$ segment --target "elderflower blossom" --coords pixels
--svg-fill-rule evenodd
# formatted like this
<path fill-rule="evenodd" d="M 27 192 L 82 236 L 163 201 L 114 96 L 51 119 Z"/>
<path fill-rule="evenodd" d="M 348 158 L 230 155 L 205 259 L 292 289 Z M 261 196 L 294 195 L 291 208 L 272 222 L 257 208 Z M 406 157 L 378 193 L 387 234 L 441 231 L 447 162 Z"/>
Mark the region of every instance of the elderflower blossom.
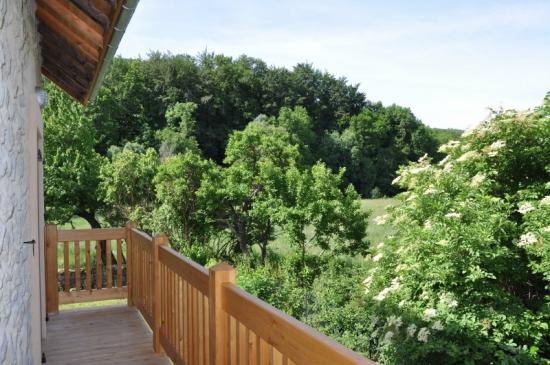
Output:
<path fill-rule="evenodd" d="M 379 242 L 376 247 L 376 248 L 380 249 L 384 247 L 384 242 Z"/>
<path fill-rule="evenodd" d="M 544 206 L 545 205 L 550 205 L 550 195 L 545 196 L 542 200 L 541 198 L 540 205 Z"/>
<path fill-rule="evenodd" d="M 398 176 L 392 180 L 391 184 L 394 185 L 398 184 L 402 178 L 402 176 L 400 175 Z"/>
<path fill-rule="evenodd" d="M 426 152 L 423 156 L 418 159 L 419 164 L 420 163 L 427 162 L 429 158 L 427 153 Z"/>
<path fill-rule="evenodd" d="M 443 170 L 444 172 L 448 172 L 452 171 L 453 167 L 453 163 L 452 162 L 448 162 L 444 165 Z"/>
<path fill-rule="evenodd" d="M 434 188 L 430 187 L 431 188 L 426 189 L 423 194 L 424 195 L 428 195 L 433 194 L 438 192 L 438 190 Z"/>
<path fill-rule="evenodd" d="M 453 218 L 459 219 L 461 218 L 461 214 L 456 212 L 450 212 L 444 215 L 446 216 L 444 217 L 448 218 L 452 218 L 455 219 Z"/>
<path fill-rule="evenodd" d="M 524 215 L 529 212 L 535 210 L 535 208 L 531 203 L 527 202 L 520 204 L 519 208 L 517 211 L 523 215 Z"/>
<path fill-rule="evenodd" d="M 389 293 L 390 293 L 399 289 L 400 285 L 399 280 L 398 278 L 394 278 L 393 280 L 392 278 L 391 284 L 390 286 L 383 289 L 374 299 L 378 301 L 383 301 Z"/>
<path fill-rule="evenodd" d="M 433 308 L 427 308 L 426 310 L 425 308 L 423 315 L 424 313 L 424 318 L 425 320 L 429 320 L 436 316 L 437 314 L 436 310 Z"/>
<path fill-rule="evenodd" d="M 469 151 L 465 153 L 458 158 L 457 161 L 461 162 L 474 159 L 480 156 L 479 155 L 476 151 Z"/>
<path fill-rule="evenodd" d="M 401 317 L 400 317 L 393 315 L 388 318 L 387 326 L 393 326 L 397 329 L 399 329 L 400 328 L 402 324 L 402 320 Z"/>
<path fill-rule="evenodd" d="M 374 221 L 376 225 L 382 225 L 386 224 L 386 222 L 389 216 L 387 215 L 389 214 L 385 214 L 380 216 L 375 217 Z"/>
<path fill-rule="evenodd" d="M 415 175 L 423 172 L 429 169 L 431 167 L 428 165 L 424 166 L 423 166 L 411 169 L 410 172 L 411 174 Z"/>
<path fill-rule="evenodd" d="M 409 202 L 415 200 L 417 196 L 416 194 L 412 193 L 406 200 L 406 202 Z"/>
<path fill-rule="evenodd" d="M 458 306 L 458 302 L 454 299 L 450 293 L 443 293 L 440 297 L 440 303 L 445 306 L 446 306 L 449 308 L 454 308 Z"/>
<path fill-rule="evenodd" d="M 543 228 L 542 231 L 546 233 L 549 232 L 550 232 L 550 226 L 547 226 Z"/>
<path fill-rule="evenodd" d="M 432 324 L 431 328 L 437 331 L 440 331 L 444 329 L 443 325 L 442 325 L 441 321 L 438 320 L 436 321 Z"/>
<path fill-rule="evenodd" d="M 450 157 L 448 154 L 447 156 L 438 163 L 438 165 L 442 166 L 446 164 L 449 161 Z"/>
<path fill-rule="evenodd" d="M 426 230 L 431 230 L 433 228 L 433 224 L 432 224 L 431 220 L 426 220 L 423 225 Z"/>
<path fill-rule="evenodd" d="M 478 173 L 471 179 L 471 183 L 469 184 L 473 187 L 477 187 L 480 186 L 483 181 L 485 181 L 486 177 L 484 174 Z"/>
<path fill-rule="evenodd" d="M 414 337 L 416 332 L 417 326 L 414 324 L 412 324 L 408 326 L 406 332 L 407 330 L 407 335 L 410 337 Z"/>
<path fill-rule="evenodd" d="M 391 343 L 392 339 L 392 338 L 394 334 L 392 331 L 388 331 L 384 336 L 384 337 L 382 342 L 387 344 Z"/>
<path fill-rule="evenodd" d="M 523 247 L 537 243 L 537 239 L 535 235 L 533 233 L 529 232 L 520 236 L 520 241 L 519 239 L 518 245 L 519 247 Z"/>
<path fill-rule="evenodd" d="M 401 308 L 406 304 L 406 300 L 402 300 L 398 303 L 398 307 Z"/>
<path fill-rule="evenodd" d="M 387 295 L 388 294 L 392 291 L 391 290 L 388 286 L 388 288 L 385 288 L 376 296 L 373 298 L 377 301 L 383 301 Z"/>
<path fill-rule="evenodd" d="M 498 140 L 494 142 L 489 146 L 489 150 L 496 151 L 504 147 L 505 147 L 506 143 L 505 142 L 501 140 Z"/>
<path fill-rule="evenodd" d="M 428 337 L 430 334 L 430 332 L 428 328 L 427 327 L 423 327 L 418 331 L 417 340 L 421 342 L 427 343 L 428 339 Z"/>
<path fill-rule="evenodd" d="M 372 259 L 374 262 L 378 262 L 383 256 L 383 253 L 377 253 L 379 254 L 375 255 Z"/>
<path fill-rule="evenodd" d="M 460 145 L 460 142 L 455 140 L 451 140 L 445 144 L 441 145 L 438 150 L 438 152 L 441 152 L 446 153 Z"/>

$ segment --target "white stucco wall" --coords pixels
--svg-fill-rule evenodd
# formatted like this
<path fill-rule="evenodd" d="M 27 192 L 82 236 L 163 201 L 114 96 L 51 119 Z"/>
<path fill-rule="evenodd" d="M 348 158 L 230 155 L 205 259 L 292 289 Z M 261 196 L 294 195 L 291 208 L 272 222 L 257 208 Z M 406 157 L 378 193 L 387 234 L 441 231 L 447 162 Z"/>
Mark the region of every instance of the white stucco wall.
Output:
<path fill-rule="evenodd" d="M 26 240 L 37 239 L 39 228 L 37 186 L 36 137 L 40 130 L 40 116 L 35 94 L 35 86 L 40 85 L 38 39 L 34 14 L 35 6 L 34 0 L 0 0 L 0 364 L 4 365 L 40 363 L 40 327 L 39 299 L 36 295 L 38 271 L 36 267 L 37 260 L 32 253 L 32 247 L 21 243 Z"/>

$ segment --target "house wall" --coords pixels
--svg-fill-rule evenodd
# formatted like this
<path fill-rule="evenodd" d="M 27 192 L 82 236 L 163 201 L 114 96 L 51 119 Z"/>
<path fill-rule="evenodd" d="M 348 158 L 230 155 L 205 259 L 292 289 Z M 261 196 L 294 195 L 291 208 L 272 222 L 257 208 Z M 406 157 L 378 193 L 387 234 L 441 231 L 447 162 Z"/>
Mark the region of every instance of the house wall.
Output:
<path fill-rule="evenodd" d="M 35 18 L 34 14 L 35 4 L 34 0 L 0 0 L 0 364 L 40 364 L 40 340 L 41 326 L 40 303 L 40 279 L 38 246 L 33 254 L 32 245 L 25 245 L 21 242 L 34 239 L 39 241 L 40 221 L 40 171 L 37 160 L 37 148 L 40 142 L 41 126 L 40 112 L 35 93 L 36 86 L 40 85 L 40 62 Z"/>

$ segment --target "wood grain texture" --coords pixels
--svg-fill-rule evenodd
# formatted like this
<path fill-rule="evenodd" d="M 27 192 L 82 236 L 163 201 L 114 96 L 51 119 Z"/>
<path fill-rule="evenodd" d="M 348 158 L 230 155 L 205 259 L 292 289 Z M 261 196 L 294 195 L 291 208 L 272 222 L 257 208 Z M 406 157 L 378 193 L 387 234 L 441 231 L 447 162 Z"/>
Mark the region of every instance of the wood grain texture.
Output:
<path fill-rule="evenodd" d="M 107 307 L 84 309 L 62 311 L 57 315 L 51 316 L 47 326 L 48 335 L 44 349 L 47 357 L 47 364 L 62 365 L 76 364 L 80 365 L 103 364 L 136 365 L 168 365 L 172 362 L 163 354 L 155 354 L 151 346 L 152 338 L 150 330 L 136 309 L 121 305 Z"/>

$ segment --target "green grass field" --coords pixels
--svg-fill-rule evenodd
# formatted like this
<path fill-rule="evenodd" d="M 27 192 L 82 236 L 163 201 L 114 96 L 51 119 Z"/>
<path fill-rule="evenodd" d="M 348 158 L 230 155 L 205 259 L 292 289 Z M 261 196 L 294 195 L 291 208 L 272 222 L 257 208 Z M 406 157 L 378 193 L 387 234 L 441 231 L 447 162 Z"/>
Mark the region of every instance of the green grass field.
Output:
<path fill-rule="evenodd" d="M 386 207 L 389 205 L 394 205 L 400 202 L 396 199 L 390 198 L 382 198 L 380 199 L 363 199 L 361 205 L 363 209 L 370 211 L 369 221 L 367 231 L 367 238 L 371 241 L 372 245 L 384 240 L 387 236 L 392 234 L 393 228 L 389 225 L 376 225 L 374 221 L 376 217 L 386 214 Z M 288 243 L 288 239 L 283 232 L 277 232 L 277 237 L 271 244 L 271 249 L 282 255 L 289 253 L 292 249 Z"/>
<path fill-rule="evenodd" d="M 385 208 L 390 205 L 399 203 L 397 199 L 389 198 L 383 198 L 379 199 L 363 199 L 361 203 L 363 209 L 371 211 L 367 232 L 367 236 L 372 244 L 382 241 L 393 232 L 393 228 L 389 225 L 376 225 L 374 221 L 376 217 L 386 214 Z M 277 237 L 271 244 L 271 249 L 282 255 L 288 254 L 292 249 L 288 243 L 288 239 L 283 232 L 278 231 L 276 235 Z M 89 229 L 90 225 L 83 219 L 79 217 L 74 217 L 72 221 L 60 227 L 62 229 Z M 74 247 L 71 243 L 69 249 L 69 254 L 70 268 L 74 269 Z M 63 248 L 58 251 L 58 268 L 62 270 L 64 262 L 64 257 Z M 81 267 L 85 266 L 85 248 L 83 243 L 81 243 L 80 254 Z M 95 245 L 92 245 L 91 249 L 92 265 L 95 265 Z M 113 246 L 113 251 L 116 255 L 116 247 Z"/>
<path fill-rule="evenodd" d="M 89 229 L 91 228 L 87 221 L 82 218 L 75 216 L 72 221 L 65 224 L 59 227 L 59 229 L 67 230 L 74 229 Z M 57 255 L 58 259 L 58 269 L 64 269 L 64 250 L 63 245 L 60 244 Z M 85 252 L 85 246 L 84 242 L 80 242 L 80 265 L 81 269 L 84 269 L 86 264 L 85 259 L 86 259 Z M 74 269 L 75 260 L 74 251 L 74 244 L 69 242 L 69 265 L 70 269 Z M 96 261 L 96 247 L 95 242 L 92 242 L 90 247 L 91 265 L 93 267 L 95 267 Z M 117 255 L 116 241 L 111 241 L 113 255 Z M 122 248 L 123 252 L 127 252 L 126 251 L 125 243 L 123 241 Z"/>

